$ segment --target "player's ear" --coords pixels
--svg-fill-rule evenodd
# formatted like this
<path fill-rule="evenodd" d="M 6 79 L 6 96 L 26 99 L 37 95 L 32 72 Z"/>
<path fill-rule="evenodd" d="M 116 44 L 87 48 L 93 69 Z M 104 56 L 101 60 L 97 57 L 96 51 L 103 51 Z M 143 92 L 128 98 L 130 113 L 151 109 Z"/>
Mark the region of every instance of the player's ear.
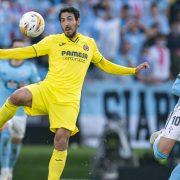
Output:
<path fill-rule="evenodd" d="M 78 28 L 80 25 L 80 18 L 78 18 L 77 23 Z"/>

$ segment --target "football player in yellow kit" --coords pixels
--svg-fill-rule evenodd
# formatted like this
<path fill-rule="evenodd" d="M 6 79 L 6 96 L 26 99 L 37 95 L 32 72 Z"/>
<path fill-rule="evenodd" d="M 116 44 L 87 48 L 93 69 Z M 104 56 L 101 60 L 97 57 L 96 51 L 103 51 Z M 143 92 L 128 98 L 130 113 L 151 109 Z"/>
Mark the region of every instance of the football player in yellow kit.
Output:
<path fill-rule="evenodd" d="M 117 65 L 112 63 L 104 58 L 99 51 L 94 40 L 77 32 L 77 29 L 80 24 L 80 15 L 78 10 L 72 7 L 67 7 L 60 10 L 59 17 L 60 22 L 63 32 L 62 34 L 50 35 L 46 37 L 38 43 L 31 46 L 21 48 L 5 49 L 0 49 L 0 59 L 24 59 L 46 55 L 49 55 L 49 70 L 45 79 L 41 82 L 26 86 L 14 92 L 7 100 L 0 110 L 0 129 L 3 125 L 3 124 L 13 117 L 19 106 L 24 106 L 25 112 L 30 115 L 41 115 L 45 114 L 49 115 L 50 126 L 50 130 L 55 133 L 54 142 L 54 150 L 49 165 L 49 171 L 48 180 L 58 180 L 60 177 L 64 168 L 67 155 L 68 142 L 70 136 L 78 132 L 78 128 L 76 126 L 76 122 L 79 111 L 79 105 L 82 87 L 86 73 L 91 62 L 95 64 L 99 68 L 108 73 L 119 75 L 135 75 L 140 71 L 149 67 L 148 63 L 143 63 L 135 68 L 130 68 Z"/>

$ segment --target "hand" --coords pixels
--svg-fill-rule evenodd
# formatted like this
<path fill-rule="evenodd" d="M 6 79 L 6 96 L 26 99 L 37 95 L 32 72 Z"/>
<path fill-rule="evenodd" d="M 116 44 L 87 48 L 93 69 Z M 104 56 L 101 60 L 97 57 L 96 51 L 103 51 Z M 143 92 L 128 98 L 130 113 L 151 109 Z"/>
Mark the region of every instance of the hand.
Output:
<path fill-rule="evenodd" d="M 135 74 L 138 74 L 140 71 L 151 67 L 149 66 L 148 62 L 145 62 L 136 67 Z"/>

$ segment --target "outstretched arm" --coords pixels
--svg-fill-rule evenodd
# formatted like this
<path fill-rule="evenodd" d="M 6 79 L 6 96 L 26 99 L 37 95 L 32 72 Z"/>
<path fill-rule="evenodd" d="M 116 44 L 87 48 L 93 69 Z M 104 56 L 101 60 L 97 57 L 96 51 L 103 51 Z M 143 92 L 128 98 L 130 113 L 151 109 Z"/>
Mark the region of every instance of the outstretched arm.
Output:
<path fill-rule="evenodd" d="M 32 46 L 28 46 L 26 47 L 19 48 L 5 49 L 0 49 L 0 59 L 14 59 L 21 60 L 35 57 L 37 56 L 35 48 Z"/>
<path fill-rule="evenodd" d="M 103 58 L 100 62 L 96 63 L 95 65 L 102 70 L 108 73 L 116 75 L 133 75 L 137 74 L 142 70 L 148 68 L 149 68 L 149 64 L 146 62 L 141 64 L 135 68 L 133 68 L 122 66 L 112 63 L 109 61 Z"/>

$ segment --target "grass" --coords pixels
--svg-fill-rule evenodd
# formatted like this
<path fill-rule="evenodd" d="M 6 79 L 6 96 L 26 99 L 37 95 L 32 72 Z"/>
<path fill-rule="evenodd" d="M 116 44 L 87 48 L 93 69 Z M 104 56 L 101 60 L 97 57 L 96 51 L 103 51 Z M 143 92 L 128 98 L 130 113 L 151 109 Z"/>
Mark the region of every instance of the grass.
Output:
<path fill-rule="evenodd" d="M 47 180 L 48 172 L 48 166 L 51 155 L 53 150 L 53 146 L 23 146 L 20 157 L 15 167 L 14 174 L 14 179 L 12 180 Z M 66 179 L 90 179 L 91 173 L 91 166 L 92 160 L 96 152 L 96 150 L 92 148 L 86 147 L 73 147 L 75 148 L 70 147 L 68 152 L 68 156 L 64 172 L 63 173 L 62 180 L 65 178 Z M 142 157 L 142 156 L 147 153 L 151 153 L 149 149 L 138 149 L 134 150 L 134 152 L 138 157 Z"/>
<path fill-rule="evenodd" d="M 20 157 L 16 165 L 14 172 L 14 180 L 45 180 L 47 179 L 48 171 L 48 166 L 51 155 L 53 148 L 50 146 L 23 146 Z M 76 148 L 70 148 L 68 154 L 67 162 L 66 165 L 62 178 L 87 179 L 91 178 L 90 177 L 91 171 L 91 160 L 92 158 L 95 154 L 95 149 L 84 147 L 78 147 Z"/>

